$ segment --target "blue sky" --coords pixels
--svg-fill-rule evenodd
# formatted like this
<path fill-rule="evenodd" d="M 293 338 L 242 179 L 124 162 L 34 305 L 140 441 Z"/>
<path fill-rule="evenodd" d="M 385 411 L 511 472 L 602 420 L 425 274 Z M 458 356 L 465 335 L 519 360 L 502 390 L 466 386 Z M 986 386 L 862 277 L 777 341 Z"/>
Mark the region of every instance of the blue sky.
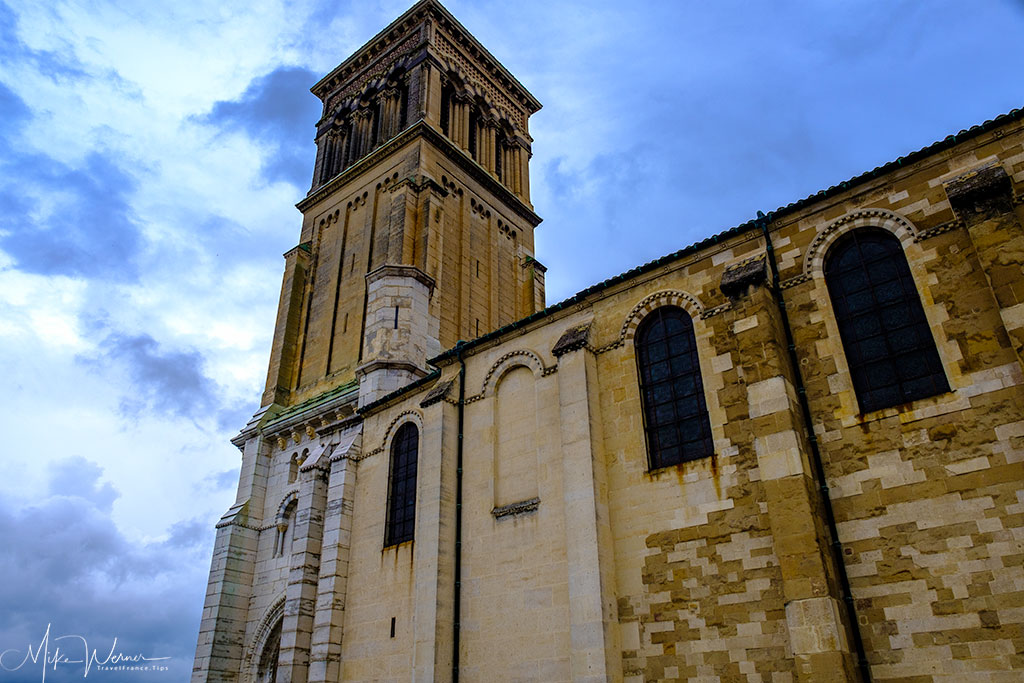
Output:
<path fill-rule="evenodd" d="M 309 189 L 319 104 L 308 87 L 406 9 L 410 2 L 277 2 L 0 2 L 0 365 L 4 406 L 0 416 L 0 577 L 0 650 L 38 642 L 50 622 L 54 633 L 84 635 L 93 647 L 108 648 L 115 635 L 123 649 L 172 658 L 162 680 L 183 680 L 191 664 L 215 522 L 232 501 L 240 454 L 228 441 L 256 408 L 266 371 L 284 252 L 296 243 L 301 218 L 293 205 Z M 447 7 L 545 106 L 533 119 L 532 190 L 536 210 L 545 220 L 537 231 L 537 258 L 548 266 L 548 302 L 843 180 L 1024 104 L 1024 3 L 1005 0 L 902 2 L 476 2 L 450 0 Z M 0 681 L 39 680 L 28 668 L 0 674 Z M 82 674 L 69 666 L 46 680 L 74 680 Z M 89 680 L 127 680 L 122 674 L 93 671 Z"/>

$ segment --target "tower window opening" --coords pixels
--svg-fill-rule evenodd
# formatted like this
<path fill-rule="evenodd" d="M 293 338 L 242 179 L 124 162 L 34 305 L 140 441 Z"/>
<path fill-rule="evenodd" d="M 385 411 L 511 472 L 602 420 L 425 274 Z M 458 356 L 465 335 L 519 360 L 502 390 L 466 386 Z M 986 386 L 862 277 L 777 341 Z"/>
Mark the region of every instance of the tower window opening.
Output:
<path fill-rule="evenodd" d="M 478 116 L 475 109 L 471 108 L 469 113 L 468 150 L 471 156 L 474 160 L 478 160 L 477 153 Z"/>
<path fill-rule="evenodd" d="M 501 140 L 497 140 L 495 147 L 495 175 L 500 182 L 503 178 L 503 171 L 502 166 L 503 160 L 502 155 L 503 151 L 502 148 L 503 146 Z"/>
<path fill-rule="evenodd" d="M 442 89 L 440 119 L 440 126 L 445 135 L 451 138 L 451 123 L 450 119 L 451 105 L 451 101 L 453 94 L 453 89 L 449 84 L 445 84 Z"/>
<path fill-rule="evenodd" d="M 381 129 L 382 131 L 380 96 L 374 98 L 374 101 L 371 110 L 371 138 L 369 148 L 366 152 L 372 151 L 377 146 L 380 141 Z"/>
<path fill-rule="evenodd" d="M 403 77 L 400 90 L 399 105 L 399 130 L 404 130 L 408 122 L 409 92 L 409 87 L 408 80 Z"/>
<path fill-rule="evenodd" d="M 394 329 L 398 329 L 399 311 L 399 306 L 395 306 L 394 309 Z"/>

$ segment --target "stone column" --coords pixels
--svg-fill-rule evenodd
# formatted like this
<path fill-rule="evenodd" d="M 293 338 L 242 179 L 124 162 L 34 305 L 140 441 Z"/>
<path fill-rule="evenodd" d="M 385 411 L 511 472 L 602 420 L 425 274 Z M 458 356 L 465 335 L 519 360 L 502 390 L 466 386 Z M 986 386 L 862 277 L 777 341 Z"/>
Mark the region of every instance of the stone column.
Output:
<path fill-rule="evenodd" d="M 344 632 L 344 621 L 354 508 L 354 500 L 358 460 L 361 450 L 361 424 L 342 433 L 340 442 L 330 457 L 326 507 L 324 518 L 323 540 L 310 650 L 309 683 L 333 683 L 343 680 L 343 662 L 341 657 Z"/>
<path fill-rule="evenodd" d="M 413 68 L 408 75 L 409 92 L 408 103 L 408 121 L 413 122 L 420 118 L 425 119 L 440 130 L 441 95 L 442 91 L 442 76 L 439 70 L 431 65 L 429 61 L 425 61 L 417 68 Z"/>
<path fill-rule="evenodd" d="M 523 301 L 526 308 L 518 313 L 521 318 L 544 309 L 546 305 L 544 284 L 546 267 L 531 256 L 527 255 L 522 258 L 522 268 L 524 272 L 524 280 L 523 284 L 524 292 Z"/>
<path fill-rule="evenodd" d="M 382 118 L 380 126 L 380 139 L 377 143 L 383 143 L 395 135 L 398 131 L 399 112 L 400 102 L 400 93 L 398 89 L 393 87 L 385 90 L 380 93 L 380 110 Z"/>
<path fill-rule="evenodd" d="M 277 679 L 278 683 L 307 683 L 309 674 L 310 653 L 323 535 L 323 524 L 327 490 L 327 470 L 317 462 L 304 464 L 300 469 L 301 482 L 295 514 L 289 576 L 285 594 L 285 603 Z"/>
<path fill-rule="evenodd" d="M 830 540 L 809 458 L 810 450 L 797 396 L 795 375 L 791 367 L 777 303 L 766 284 L 767 264 L 762 258 L 726 270 L 719 289 L 732 300 L 732 308 L 714 319 L 715 333 L 732 335 L 735 340 L 734 363 L 744 369 L 752 440 L 766 502 L 774 549 L 779 561 L 788 630 L 799 682 L 858 681 L 854 659 L 851 655 L 843 606 L 831 563 Z"/>
<path fill-rule="evenodd" d="M 324 183 L 328 176 L 327 160 L 330 158 L 330 138 L 329 133 L 320 133 L 317 137 L 315 142 L 317 147 L 312 184 L 313 189 Z"/>
<path fill-rule="evenodd" d="M 478 150 L 481 161 L 481 165 L 489 172 L 495 174 L 495 156 L 496 132 L 495 121 L 489 117 L 481 119 L 481 124 L 480 129 L 481 133 Z"/>
<path fill-rule="evenodd" d="M 444 201 L 449 192 L 438 183 L 424 175 L 418 188 L 415 230 L 407 235 L 403 251 L 403 262 L 417 267 L 432 277 L 439 271 L 442 257 L 441 246 L 444 233 L 443 227 L 444 217 Z"/>
<path fill-rule="evenodd" d="M 231 507 L 218 523 L 209 581 L 191 679 L 193 683 L 235 681 L 239 675 L 245 648 L 245 635 L 258 537 L 258 532 L 246 527 L 248 507 L 246 502 Z"/>
<path fill-rule="evenodd" d="M 452 132 L 451 140 L 463 149 L 468 151 L 469 139 L 470 100 L 469 96 L 462 93 L 457 93 L 452 99 L 449 115 Z"/>
<path fill-rule="evenodd" d="M 585 348 L 589 328 L 589 324 L 567 331 L 551 351 L 558 359 L 558 387 L 561 439 L 571 641 L 569 654 L 572 680 L 578 683 L 594 683 L 622 679 L 621 650 L 618 640 L 617 601 L 615 590 L 612 539 L 609 523 L 607 479 L 602 445 L 596 365 L 593 353 Z"/>
<path fill-rule="evenodd" d="M 249 437 L 244 443 L 239 488 L 235 503 L 216 525 L 216 538 L 191 679 L 193 683 L 237 681 L 245 653 L 245 635 L 248 618 L 248 607 L 252 589 L 259 533 L 256 529 L 260 523 L 259 512 L 264 504 L 270 444 L 265 444 L 254 428 L 266 412 L 266 408 L 258 412 L 243 431 Z"/>
<path fill-rule="evenodd" d="M 456 485 L 457 409 L 453 396 L 456 380 L 442 380 L 429 392 L 422 402 L 424 428 L 421 437 L 417 475 L 418 492 L 414 554 L 414 607 L 413 680 L 418 682 L 443 683 L 451 680 L 454 626 L 455 489 Z"/>
<path fill-rule="evenodd" d="M 369 138 L 371 133 L 372 117 L 370 110 L 363 108 L 352 113 L 352 131 L 353 141 L 349 146 L 345 166 L 348 166 L 360 159 L 369 151 Z"/>
<path fill-rule="evenodd" d="M 1024 367 L 1024 263 L 1024 228 L 1018 215 L 1014 210 L 1012 180 L 1001 166 L 995 165 L 965 173 L 944 185 L 951 206 L 967 229 L 997 305 L 1003 324 L 1020 363 Z"/>

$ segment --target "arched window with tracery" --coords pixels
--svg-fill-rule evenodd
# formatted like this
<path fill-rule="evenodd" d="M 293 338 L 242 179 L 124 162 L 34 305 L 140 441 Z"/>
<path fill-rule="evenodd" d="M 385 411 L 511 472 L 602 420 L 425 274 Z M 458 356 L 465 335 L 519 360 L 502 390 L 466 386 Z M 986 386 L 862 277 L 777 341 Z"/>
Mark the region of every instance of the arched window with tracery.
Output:
<path fill-rule="evenodd" d="M 862 413 L 894 406 L 948 391 L 949 385 L 900 241 L 891 232 L 878 228 L 862 228 L 841 236 L 826 254 L 824 274 L 856 395 Z"/>
<path fill-rule="evenodd" d="M 412 422 L 406 422 L 399 427 L 392 441 L 391 449 L 385 547 L 399 544 L 413 539 L 415 520 L 416 481 L 418 452 L 418 429 Z"/>
<path fill-rule="evenodd" d="M 662 306 L 650 313 L 638 326 L 635 338 L 635 346 L 643 408 L 644 426 L 651 470 L 709 456 L 714 452 L 709 418 L 704 395 L 692 319 L 685 310 L 672 306 Z"/>

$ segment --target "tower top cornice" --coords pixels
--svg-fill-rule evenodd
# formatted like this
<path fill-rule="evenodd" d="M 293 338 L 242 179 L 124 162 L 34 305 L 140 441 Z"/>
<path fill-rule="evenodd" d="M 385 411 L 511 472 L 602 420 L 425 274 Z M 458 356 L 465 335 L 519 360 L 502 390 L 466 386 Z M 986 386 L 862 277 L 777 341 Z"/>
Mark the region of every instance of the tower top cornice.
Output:
<path fill-rule="evenodd" d="M 409 59 L 417 61 L 424 55 L 442 56 L 441 42 L 446 39 L 438 35 L 439 29 L 452 38 L 457 45 L 494 83 L 515 100 L 530 115 L 542 108 L 540 102 L 437 0 L 421 0 L 371 39 L 311 88 L 311 92 L 323 101 L 355 82 L 364 80 L 364 73 L 401 44 Z"/>

